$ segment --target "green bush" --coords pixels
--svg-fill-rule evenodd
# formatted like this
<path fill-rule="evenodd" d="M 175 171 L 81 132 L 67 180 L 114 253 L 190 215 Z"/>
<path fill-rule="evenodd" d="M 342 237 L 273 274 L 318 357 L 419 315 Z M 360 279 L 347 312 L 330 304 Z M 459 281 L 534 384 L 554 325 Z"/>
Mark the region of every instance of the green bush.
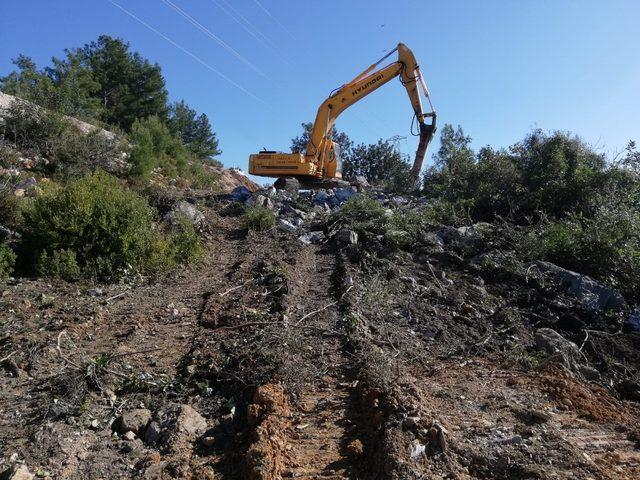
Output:
<path fill-rule="evenodd" d="M 16 227 L 19 219 L 19 200 L 13 193 L 9 185 L 9 183 L 0 179 L 0 225 L 12 229 Z"/>
<path fill-rule="evenodd" d="M 204 250 L 200 239 L 192 222 L 184 219 L 178 226 L 171 238 L 176 260 L 182 263 L 193 263 L 201 258 Z"/>
<path fill-rule="evenodd" d="M 263 206 L 254 206 L 246 209 L 243 217 L 245 226 L 250 230 L 263 231 L 268 230 L 274 227 L 276 222 L 275 214 L 269 209 Z"/>
<path fill-rule="evenodd" d="M 193 188 L 204 189 L 215 189 L 217 185 L 218 176 L 207 168 L 199 160 L 195 160 L 190 163 L 188 170 L 188 179 L 190 184 Z"/>
<path fill-rule="evenodd" d="M 8 116 L 4 134 L 7 140 L 11 141 L 20 149 L 41 155 L 49 160 L 47 171 L 63 178 L 78 177 L 103 165 L 110 160 L 121 157 L 123 149 L 117 140 L 107 138 L 100 131 L 96 130 L 86 134 L 79 130 L 58 113 L 46 110 L 27 104 L 14 104 L 11 108 Z"/>
<path fill-rule="evenodd" d="M 333 215 L 332 221 L 354 230 L 360 234 L 366 235 L 368 233 L 381 234 L 385 232 L 388 219 L 384 206 L 376 200 L 366 195 L 356 195 L 345 202 L 339 211 Z"/>
<path fill-rule="evenodd" d="M 0 242 L 0 280 L 4 280 L 12 274 L 16 259 L 16 255 L 10 247 L 6 244 Z"/>
<path fill-rule="evenodd" d="M 70 126 L 61 114 L 50 112 L 34 105 L 23 102 L 13 102 L 5 119 L 5 137 L 17 145 L 21 150 L 30 150 L 46 157 L 51 157 L 63 134 Z"/>
<path fill-rule="evenodd" d="M 590 275 L 621 290 L 628 298 L 640 299 L 640 212 L 633 207 L 611 204 L 605 201 L 589 216 L 573 213 L 565 220 L 552 221 L 545 219 L 525 236 L 523 242 L 524 250 L 533 258 L 544 259 L 569 269 Z"/>
<path fill-rule="evenodd" d="M 140 177 L 146 177 L 157 167 L 161 168 L 164 174 L 174 176 L 184 173 L 191 157 L 189 152 L 158 117 L 154 116 L 141 120 L 136 120 L 132 125 L 131 138 L 135 145 L 130 156 L 130 160 L 133 166 L 132 173 Z"/>
<path fill-rule="evenodd" d="M 174 246 L 170 238 L 151 226 L 157 212 L 148 205 L 146 200 L 127 188 L 114 177 L 102 171 L 97 171 L 62 187 L 48 188 L 43 195 L 28 202 L 23 210 L 22 244 L 25 260 L 32 258 L 40 259 L 37 264 L 31 264 L 31 268 L 39 268 L 49 275 L 75 276 L 79 268 L 79 276 L 86 278 L 114 279 L 124 274 L 137 272 L 150 273 L 165 269 L 175 264 L 176 258 Z"/>
<path fill-rule="evenodd" d="M 37 270 L 39 274 L 46 277 L 61 278 L 71 282 L 79 279 L 81 275 L 81 271 L 77 261 L 75 251 L 66 249 L 54 250 L 50 255 L 44 250 L 38 259 Z"/>

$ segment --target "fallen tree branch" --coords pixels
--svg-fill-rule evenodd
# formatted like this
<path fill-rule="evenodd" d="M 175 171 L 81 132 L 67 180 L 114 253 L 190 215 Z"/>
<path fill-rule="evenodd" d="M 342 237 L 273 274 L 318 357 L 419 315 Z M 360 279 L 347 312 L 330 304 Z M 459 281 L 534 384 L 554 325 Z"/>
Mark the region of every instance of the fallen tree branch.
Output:
<path fill-rule="evenodd" d="M 250 279 L 237 286 L 231 288 L 219 294 L 220 297 L 223 297 L 230 293 L 243 287 L 247 284 L 253 281 L 254 281 L 254 279 Z"/>
<path fill-rule="evenodd" d="M 314 315 L 323 311 L 334 305 L 338 304 L 351 289 L 354 285 L 350 285 L 337 301 L 332 302 L 317 310 L 310 312 L 302 317 L 294 324 L 292 325 L 295 327 L 299 326 L 301 322 L 313 315 Z"/>
<path fill-rule="evenodd" d="M 105 300 L 105 303 L 121 297 L 125 295 L 125 294 L 129 292 L 129 290 L 127 290 L 125 291 L 110 297 Z"/>
<path fill-rule="evenodd" d="M 13 355 L 17 353 L 17 351 L 14 351 L 9 354 L 1 359 L 0 360 L 0 364 L 1 364 L 10 359 Z"/>

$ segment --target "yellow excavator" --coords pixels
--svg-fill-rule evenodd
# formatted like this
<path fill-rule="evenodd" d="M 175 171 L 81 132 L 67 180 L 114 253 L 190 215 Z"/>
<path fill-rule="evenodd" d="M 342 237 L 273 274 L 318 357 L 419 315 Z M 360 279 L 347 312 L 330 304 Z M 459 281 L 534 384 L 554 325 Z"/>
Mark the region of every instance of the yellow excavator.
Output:
<path fill-rule="evenodd" d="M 303 186 L 315 186 L 342 178 L 342 163 L 339 145 L 331 140 L 331 132 L 337 117 L 346 109 L 394 78 L 399 77 L 409 96 L 414 112 L 414 121 L 417 120 L 419 141 L 411 174 L 414 180 L 418 178 L 427 148 L 436 131 L 436 116 L 427 87 L 416 60 L 412 52 L 406 45 L 399 43 L 397 47 L 357 76 L 352 80 L 333 91 L 330 95 L 319 107 L 305 152 L 288 153 L 264 150 L 256 154 L 249 155 L 249 173 L 253 175 L 271 177 L 297 178 Z M 397 50 L 398 60 L 378 69 L 376 68 Z M 429 102 L 430 112 L 424 113 L 419 88 Z"/>

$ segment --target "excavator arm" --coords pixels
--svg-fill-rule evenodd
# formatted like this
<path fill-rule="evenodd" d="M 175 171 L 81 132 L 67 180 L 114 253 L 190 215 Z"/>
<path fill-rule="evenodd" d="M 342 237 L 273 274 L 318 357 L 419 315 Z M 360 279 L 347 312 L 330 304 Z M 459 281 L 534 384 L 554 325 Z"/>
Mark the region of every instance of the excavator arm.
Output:
<path fill-rule="evenodd" d="M 436 115 L 430 100 L 430 96 L 414 55 L 408 47 L 401 43 L 395 49 L 354 78 L 334 91 L 319 107 L 310 135 L 305 154 L 295 153 L 291 154 L 272 152 L 261 152 L 250 157 L 250 173 L 258 175 L 273 176 L 295 176 L 304 181 L 306 176 L 321 179 L 341 178 L 339 148 L 331 139 L 331 131 L 337 118 L 343 111 L 395 78 L 399 77 L 409 96 L 419 128 L 419 143 L 411 173 L 413 177 L 417 179 L 422 166 L 427 147 L 433 137 L 436 127 Z M 399 56 L 397 61 L 378 69 L 379 65 L 397 50 Z M 419 88 L 421 88 L 431 107 L 431 112 L 424 113 Z M 432 123 L 426 123 L 428 118 Z"/>

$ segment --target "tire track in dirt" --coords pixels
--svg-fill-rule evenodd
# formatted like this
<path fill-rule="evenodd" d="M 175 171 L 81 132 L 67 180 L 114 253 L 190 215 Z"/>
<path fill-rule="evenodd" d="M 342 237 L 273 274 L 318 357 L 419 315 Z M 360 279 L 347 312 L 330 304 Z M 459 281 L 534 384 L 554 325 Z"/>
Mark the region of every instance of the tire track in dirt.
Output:
<path fill-rule="evenodd" d="M 284 299 L 283 328 L 298 331 L 307 352 L 305 365 L 290 365 L 285 371 L 293 370 L 303 376 L 303 371 L 312 372 L 314 376 L 299 384 L 295 378 L 283 378 L 287 397 L 286 402 L 274 401 L 273 395 L 265 394 L 273 388 L 267 386 L 259 388 L 250 410 L 257 417 L 256 439 L 247 454 L 248 478 L 265 480 L 286 477 L 309 479 L 335 479 L 358 478 L 358 459 L 362 451 L 362 442 L 356 437 L 359 412 L 351 359 L 345 350 L 346 340 L 339 303 L 343 295 L 334 254 L 315 247 L 306 247 L 301 250 L 288 273 L 289 291 Z"/>

